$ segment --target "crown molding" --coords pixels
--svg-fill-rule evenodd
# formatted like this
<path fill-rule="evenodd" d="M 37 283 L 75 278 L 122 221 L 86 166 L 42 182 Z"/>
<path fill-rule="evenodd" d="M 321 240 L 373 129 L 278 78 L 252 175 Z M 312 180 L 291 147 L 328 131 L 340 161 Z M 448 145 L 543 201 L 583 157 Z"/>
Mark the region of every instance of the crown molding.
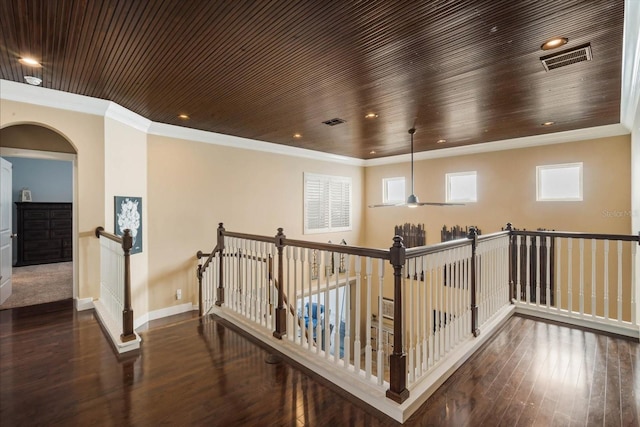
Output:
<path fill-rule="evenodd" d="M 109 101 L 108 106 L 105 112 L 105 117 L 109 118 L 134 128 L 142 132 L 147 133 L 152 123 L 151 121 L 113 102 Z"/>
<path fill-rule="evenodd" d="M 366 160 L 262 141 L 155 122 L 149 120 L 113 102 L 89 97 L 0 79 L 0 98 L 25 103 L 107 117 L 149 134 L 212 144 L 275 154 L 364 167 L 407 162 L 411 159 L 409 154 Z M 512 139 L 414 153 L 414 160 L 421 160 L 457 156 L 578 141 L 629 134 L 631 126 L 621 123 L 590 128 Z M 631 80 L 635 85 L 636 97 L 640 89 L 640 73 L 636 73 Z M 633 7 L 640 12 L 640 1 L 637 7 Z M 634 39 L 638 42 L 638 33 Z M 634 58 L 640 59 L 640 54 Z"/>
<path fill-rule="evenodd" d="M 623 43 L 622 77 L 621 94 L 621 122 L 629 129 L 633 128 L 636 112 L 640 107 L 640 6 L 640 2 L 636 0 L 625 0 Z"/>
<path fill-rule="evenodd" d="M 212 144 L 217 145 L 251 150 L 310 159 L 351 165 L 356 166 L 365 166 L 365 160 L 328 153 L 257 140 L 211 132 L 167 124 L 161 123 L 153 122 L 149 130 L 149 134 Z"/>
<path fill-rule="evenodd" d="M 0 98 L 7 100 L 77 112 L 95 115 L 104 116 L 109 106 L 109 101 L 36 86 L 0 79 Z"/>
<path fill-rule="evenodd" d="M 547 134 L 477 144 L 426 151 L 414 153 L 414 161 L 492 152 L 497 151 L 525 148 L 544 145 L 549 145 L 580 141 L 614 136 L 627 135 L 631 132 L 621 124 L 608 125 Z M 367 160 L 364 167 L 410 162 L 410 154 L 403 155 L 393 156 L 383 158 Z"/>
<path fill-rule="evenodd" d="M 0 99 L 26 103 L 41 106 L 107 117 L 146 133 L 156 135 L 189 140 L 219 145 L 265 152 L 276 154 L 357 166 L 364 166 L 364 160 L 322 152 L 216 133 L 150 121 L 150 120 L 127 109 L 114 102 L 26 84 L 0 79 Z"/>

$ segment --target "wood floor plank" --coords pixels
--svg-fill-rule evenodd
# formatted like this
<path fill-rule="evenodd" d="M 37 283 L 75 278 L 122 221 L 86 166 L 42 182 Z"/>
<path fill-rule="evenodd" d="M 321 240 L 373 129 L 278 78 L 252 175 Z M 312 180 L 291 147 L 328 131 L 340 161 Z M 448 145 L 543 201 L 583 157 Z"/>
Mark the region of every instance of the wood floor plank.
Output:
<path fill-rule="evenodd" d="M 215 317 L 195 318 L 184 316 L 173 323 L 167 319 L 142 331 L 142 350 L 133 357 L 119 358 L 113 352 L 91 311 L 77 313 L 69 308 L 65 311 L 18 315 L 8 310 L 0 312 L 0 417 L 3 425 L 92 425 L 123 426 L 166 425 L 335 426 L 398 426 L 395 421 L 338 390 L 323 379 L 285 360 L 275 364 L 265 363 L 272 352 Z M 623 340 L 516 316 L 451 376 L 405 424 L 412 427 L 425 425 L 442 426 L 510 425 L 529 426 L 569 425 L 638 425 L 640 385 L 640 344 Z"/>

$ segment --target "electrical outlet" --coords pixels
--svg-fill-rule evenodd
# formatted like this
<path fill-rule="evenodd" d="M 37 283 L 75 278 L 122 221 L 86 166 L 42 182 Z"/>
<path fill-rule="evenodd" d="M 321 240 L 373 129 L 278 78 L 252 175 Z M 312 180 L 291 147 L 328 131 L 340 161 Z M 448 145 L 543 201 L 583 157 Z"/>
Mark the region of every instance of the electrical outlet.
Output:
<path fill-rule="evenodd" d="M 182 298 L 182 293 L 181 289 L 177 289 L 176 294 L 176 299 L 179 300 Z"/>

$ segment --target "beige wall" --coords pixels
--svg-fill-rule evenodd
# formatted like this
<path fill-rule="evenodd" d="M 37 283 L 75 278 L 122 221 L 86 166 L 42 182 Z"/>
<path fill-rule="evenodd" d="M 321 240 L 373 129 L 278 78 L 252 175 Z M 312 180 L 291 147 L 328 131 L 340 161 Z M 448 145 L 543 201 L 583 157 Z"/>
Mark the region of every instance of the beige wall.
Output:
<path fill-rule="evenodd" d="M 350 244 L 362 244 L 363 169 L 359 167 L 293 157 L 149 135 L 148 156 L 148 186 L 149 286 L 149 311 L 189 301 L 197 303 L 196 266 L 195 254 L 199 249 L 208 253 L 215 245 L 217 224 L 223 222 L 227 230 L 262 235 L 275 235 L 278 227 L 283 227 L 287 237 L 321 242 L 346 240 Z M 353 230 L 349 232 L 303 235 L 303 172 L 308 172 L 353 177 Z M 182 288 L 183 301 L 175 301 L 175 291 Z"/>
<path fill-rule="evenodd" d="M 99 246 L 92 232 L 98 225 L 113 228 L 113 195 L 143 196 L 144 252 L 133 256 L 134 278 L 134 308 L 137 318 L 151 311 L 189 302 L 197 303 L 195 251 L 208 251 L 214 247 L 217 222 L 223 222 L 228 230 L 271 235 L 284 226 L 286 236 L 322 242 L 346 240 L 350 244 L 389 248 L 394 225 L 409 222 L 427 224 L 427 243 L 437 243 L 442 225 L 477 225 L 486 233 L 497 230 L 510 220 L 518 228 L 546 227 L 562 230 L 628 234 L 631 229 L 631 198 L 631 137 L 626 136 L 416 162 L 416 194 L 423 200 L 445 200 L 444 173 L 477 170 L 479 183 L 479 202 L 462 207 L 391 208 L 369 209 L 363 206 L 381 202 L 381 181 L 383 177 L 409 176 L 409 163 L 364 168 L 150 135 L 104 117 L 3 100 L 0 104 L 0 128 L 25 123 L 45 126 L 63 135 L 77 150 L 78 260 L 76 264 L 80 298 L 97 297 L 99 280 Z M 303 172 L 348 176 L 353 178 L 353 231 L 342 233 L 303 235 Z M 584 162 L 584 202 L 535 202 L 535 165 L 566 162 Z M 634 163 L 638 161 L 638 131 L 634 135 Z M 183 300 L 175 300 L 176 289 L 183 289 Z M 639 187 L 636 173 L 632 182 Z M 639 198 L 634 195 L 634 209 Z"/>
<path fill-rule="evenodd" d="M 94 233 L 96 226 L 105 225 L 104 210 L 104 121 L 103 117 L 4 100 L 0 100 L 0 128 L 21 124 L 34 124 L 50 128 L 65 137 L 77 152 L 77 185 L 75 197 L 77 205 L 77 231 L 79 238 L 76 246 L 78 259 L 75 265 L 76 270 L 74 273 L 78 279 L 78 298 L 97 297 L 99 286 L 99 245 Z M 40 150 L 48 151 L 54 149 L 45 145 L 36 147 Z"/>
<path fill-rule="evenodd" d="M 499 230 L 508 222 L 521 229 L 545 228 L 566 231 L 581 231 L 628 234 L 631 228 L 630 207 L 631 194 L 630 179 L 630 136 L 622 136 L 593 140 L 420 161 L 415 163 L 415 192 L 421 201 L 445 201 L 445 173 L 477 170 L 478 202 L 459 207 L 380 208 L 376 209 L 367 208 L 365 227 L 366 245 L 377 247 L 390 247 L 394 225 L 407 222 L 426 224 L 428 245 L 440 242 L 440 231 L 443 225 L 477 225 L 485 234 Z M 584 198 L 583 202 L 536 202 L 536 166 L 541 164 L 583 162 Z M 367 204 L 380 203 L 382 196 L 382 178 L 405 175 L 409 187 L 410 165 L 405 163 L 366 168 L 366 183 L 365 198 Z"/>
<path fill-rule="evenodd" d="M 133 307 L 136 318 L 148 312 L 147 280 L 148 276 L 148 256 L 149 252 L 147 234 L 147 134 L 112 119 L 105 118 L 105 149 L 104 153 L 105 173 L 105 202 L 104 207 L 105 229 L 110 232 L 114 232 L 114 196 L 129 196 L 142 198 L 142 252 L 130 256 L 131 270 L 131 291 Z"/>

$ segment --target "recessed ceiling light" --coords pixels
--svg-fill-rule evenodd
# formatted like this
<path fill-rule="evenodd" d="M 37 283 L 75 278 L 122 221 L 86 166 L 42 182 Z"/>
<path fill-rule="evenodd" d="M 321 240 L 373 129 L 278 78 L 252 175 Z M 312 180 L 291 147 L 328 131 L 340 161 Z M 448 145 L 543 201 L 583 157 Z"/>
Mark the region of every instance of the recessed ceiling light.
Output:
<path fill-rule="evenodd" d="M 303 136 L 299 133 L 296 133 L 292 136 L 295 138 L 300 138 Z"/>
<path fill-rule="evenodd" d="M 437 139 L 437 144 L 442 144 L 446 143 L 446 139 L 439 139 L 438 141 Z"/>
<path fill-rule="evenodd" d="M 541 45 L 541 49 L 544 50 L 548 50 L 553 49 L 566 44 L 568 42 L 568 38 L 564 37 L 555 37 L 546 41 Z"/>
<path fill-rule="evenodd" d="M 378 116 L 377 114 L 373 113 L 369 113 L 365 115 L 365 118 L 377 118 Z"/>
<path fill-rule="evenodd" d="M 41 64 L 36 60 L 32 58 L 28 57 L 23 57 L 19 59 L 19 61 L 21 64 L 33 67 L 41 67 Z"/>
<path fill-rule="evenodd" d="M 183 120 L 188 120 L 190 119 L 189 115 L 185 114 L 179 114 L 178 117 L 179 118 Z"/>
<path fill-rule="evenodd" d="M 31 85 L 38 86 L 42 83 L 42 80 L 39 78 L 32 76 L 24 76 L 25 81 L 29 84 Z"/>
<path fill-rule="evenodd" d="M 551 126 L 555 124 L 555 122 L 553 121 L 547 121 L 543 123 L 542 122 L 542 126 Z"/>
<path fill-rule="evenodd" d="M 368 153 L 372 155 L 377 153 L 376 152 L 375 150 L 374 150 L 372 150 Z"/>

